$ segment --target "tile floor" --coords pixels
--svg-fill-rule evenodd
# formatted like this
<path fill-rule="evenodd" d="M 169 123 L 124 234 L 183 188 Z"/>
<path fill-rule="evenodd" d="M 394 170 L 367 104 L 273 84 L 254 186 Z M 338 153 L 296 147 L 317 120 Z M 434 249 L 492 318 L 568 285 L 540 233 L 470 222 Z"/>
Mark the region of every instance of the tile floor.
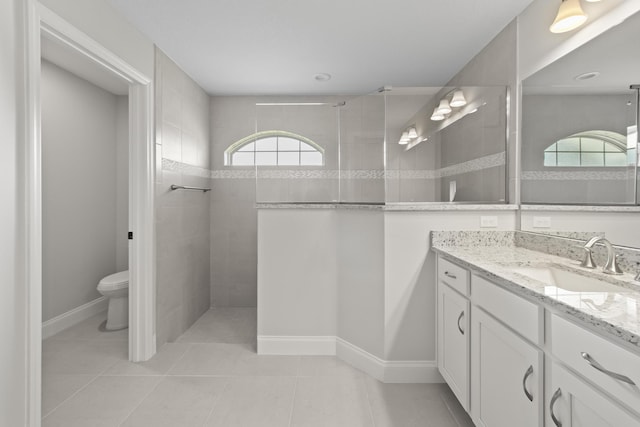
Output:
<path fill-rule="evenodd" d="M 259 356 L 255 353 L 256 327 L 256 309 L 217 309 L 208 311 L 174 343 L 165 344 L 150 361 L 136 364 L 127 361 L 127 331 L 105 333 L 97 331 L 106 314 L 99 315 L 45 340 L 43 344 L 43 426 L 86 427 L 121 426 L 218 426 L 222 427 L 319 426 L 338 427 L 377 426 L 472 427 L 473 425 L 445 384 L 383 384 L 333 357 Z"/>

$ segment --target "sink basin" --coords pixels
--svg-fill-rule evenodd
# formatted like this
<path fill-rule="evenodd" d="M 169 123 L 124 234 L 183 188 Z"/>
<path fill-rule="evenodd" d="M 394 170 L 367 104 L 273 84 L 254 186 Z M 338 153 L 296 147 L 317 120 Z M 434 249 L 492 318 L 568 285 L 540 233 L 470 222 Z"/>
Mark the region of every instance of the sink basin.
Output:
<path fill-rule="evenodd" d="M 620 287 L 613 284 L 579 274 L 553 266 L 537 266 L 535 267 L 513 267 L 511 270 L 516 273 L 555 287 L 560 288 L 572 292 L 617 292 L 621 291 Z"/>

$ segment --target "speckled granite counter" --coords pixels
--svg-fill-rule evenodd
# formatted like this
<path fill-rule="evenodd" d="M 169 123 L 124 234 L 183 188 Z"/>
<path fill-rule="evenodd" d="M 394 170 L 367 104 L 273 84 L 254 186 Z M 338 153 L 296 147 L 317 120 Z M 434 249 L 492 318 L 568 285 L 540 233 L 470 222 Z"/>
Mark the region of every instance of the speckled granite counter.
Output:
<path fill-rule="evenodd" d="M 513 211 L 517 211 L 518 205 L 498 204 L 447 203 L 341 203 L 315 203 L 293 202 L 262 202 L 256 204 L 256 209 L 319 209 L 374 210 L 400 212 L 409 211 Z"/>
<path fill-rule="evenodd" d="M 526 248 L 525 246 L 540 247 L 540 239 L 557 239 L 547 243 L 548 247 L 555 247 L 555 253 L 563 252 L 556 247 L 561 246 L 575 248 L 579 240 L 565 239 L 549 236 L 542 237 L 528 233 L 514 232 L 432 232 L 432 249 L 443 256 L 485 278 L 528 299 L 537 301 L 554 310 L 563 313 L 591 326 L 604 334 L 633 345 L 640 354 L 640 283 L 633 280 L 634 275 L 627 273 L 620 276 L 607 275 L 598 270 L 587 269 L 579 266 L 579 262 L 573 259 L 550 254 Z M 615 291 L 610 289 L 606 292 L 574 292 L 550 285 L 514 271 L 514 268 L 531 267 L 545 267 L 550 265 L 558 269 L 593 278 L 616 285 Z M 634 265 L 637 261 L 631 253 L 632 263 Z"/>

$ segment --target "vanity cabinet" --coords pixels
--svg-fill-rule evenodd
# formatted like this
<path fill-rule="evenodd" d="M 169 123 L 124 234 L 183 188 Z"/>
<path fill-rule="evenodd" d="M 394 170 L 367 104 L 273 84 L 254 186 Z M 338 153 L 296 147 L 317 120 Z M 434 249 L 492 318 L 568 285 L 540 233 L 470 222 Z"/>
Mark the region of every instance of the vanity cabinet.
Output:
<path fill-rule="evenodd" d="M 471 340 L 471 361 L 472 417 L 477 426 L 488 427 L 541 427 L 543 423 L 543 403 L 542 382 L 543 352 L 477 306 L 473 306 L 471 314 L 472 319 Z"/>
<path fill-rule="evenodd" d="M 546 427 L 640 427 L 640 421 L 596 389 L 571 373 L 565 368 L 555 363 L 550 363 L 547 369 L 551 371 L 549 376 L 550 380 L 546 392 L 548 405 Z"/>
<path fill-rule="evenodd" d="M 437 265 L 438 327 L 438 366 L 442 375 L 478 427 L 640 427 L 640 355 L 560 315 L 554 309 L 522 297 L 439 256 Z"/>
<path fill-rule="evenodd" d="M 468 299 L 455 291 L 442 281 L 438 283 L 438 303 L 439 311 L 438 334 L 438 368 L 465 410 L 469 412 L 469 384 L 470 356 L 469 323 L 470 303 Z"/>

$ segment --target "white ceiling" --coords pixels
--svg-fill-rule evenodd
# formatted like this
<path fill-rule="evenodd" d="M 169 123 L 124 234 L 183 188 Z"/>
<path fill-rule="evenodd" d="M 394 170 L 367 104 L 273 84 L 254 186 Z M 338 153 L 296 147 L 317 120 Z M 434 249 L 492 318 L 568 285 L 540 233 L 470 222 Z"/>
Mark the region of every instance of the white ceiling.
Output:
<path fill-rule="evenodd" d="M 108 0 L 209 93 L 214 95 L 277 94 L 291 95 L 314 94 L 358 94 L 369 93 L 384 85 L 401 86 L 442 86 L 533 0 L 188 0 Z M 330 73 L 333 78 L 327 82 L 316 82 L 313 77 L 316 73 Z"/>
<path fill-rule="evenodd" d="M 637 52 L 640 39 L 640 12 L 621 23 L 524 80 L 525 94 L 632 94 L 629 88 L 630 84 L 640 84 L 640 56 Z M 599 76 L 588 80 L 578 81 L 574 77 L 589 72 L 600 72 Z"/>

